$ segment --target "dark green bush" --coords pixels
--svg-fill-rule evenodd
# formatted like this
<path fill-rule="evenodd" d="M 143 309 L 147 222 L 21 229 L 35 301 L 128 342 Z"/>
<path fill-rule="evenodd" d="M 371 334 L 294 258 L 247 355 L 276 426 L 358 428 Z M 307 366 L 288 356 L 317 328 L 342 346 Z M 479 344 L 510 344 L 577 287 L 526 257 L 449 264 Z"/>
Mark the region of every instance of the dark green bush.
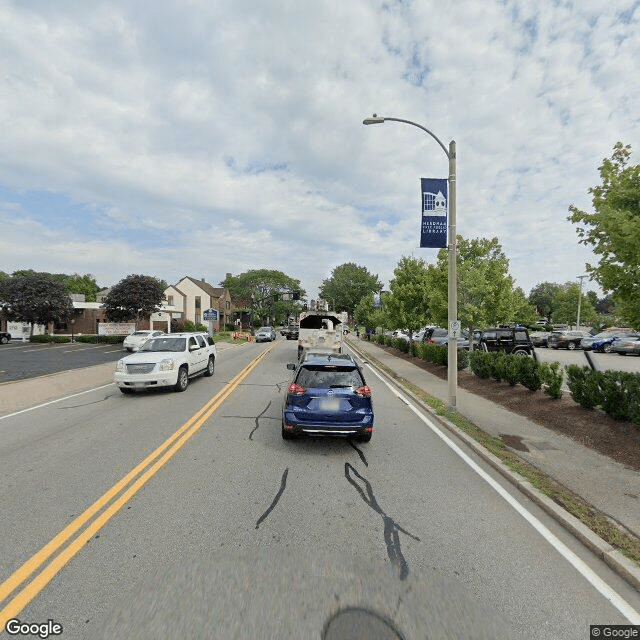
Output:
<path fill-rule="evenodd" d="M 523 386 L 532 391 L 536 391 L 540 389 L 543 383 L 541 371 L 538 363 L 532 358 L 518 356 L 519 364 L 519 381 Z"/>
<path fill-rule="evenodd" d="M 548 363 L 544 362 L 539 364 L 542 379 L 546 385 L 544 393 L 555 399 L 558 399 L 562 397 L 562 386 L 564 375 L 564 371 L 558 362 Z"/>
<path fill-rule="evenodd" d="M 89 343 L 118 344 L 122 344 L 125 336 L 107 335 L 78 335 L 74 337 L 75 342 L 85 343 Z"/>
<path fill-rule="evenodd" d="M 65 336 L 44 334 L 45 335 L 35 335 L 30 337 L 30 342 L 35 343 L 66 343 L 70 342 L 70 338 Z"/>
<path fill-rule="evenodd" d="M 632 414 L 632 405 L 640 392 L 640 376 L 637 374 L 618 371 L 607 371 L 601 373 L 600 386 L 602 393 L 602 409 L 611 417 L 616 420 L 630 421 Z"/>
<path fill-rule="evenodd" d="M 459 349 L 458 351 L 457 366 L 457 370 L 463 370 L 469 366 L 469 360 L 470 352 L 465 349 Z"/>
<path fill-rule="evenodd" d="M 472 372 L 480 378 L 487 379 L 492 376 L 493 368 L 493 353 L 482 351 L 474 351 L 469 354 L 469 365 Z"/>
<path fill-rule="evenodd" d="M 519 379 L 520 364 L 518 360 L 523 359 L 522 356 L 515 356 L 510 354 L 500 353 L 495 363 L 495 368 L 499 378 L 508 382 L 510 386 L 515 386 Z"/>
<path fill-rule="evenodd" d="M 602 372 L 594 371 L 586 366 L 581 367 L 577 365 L 569 365 L 566 370 L 567 372 L 567 384 L 572 394 L 573 400 L 582 406 L 590 409 L 600 405 L 603 401 L 601 385 Z"/>

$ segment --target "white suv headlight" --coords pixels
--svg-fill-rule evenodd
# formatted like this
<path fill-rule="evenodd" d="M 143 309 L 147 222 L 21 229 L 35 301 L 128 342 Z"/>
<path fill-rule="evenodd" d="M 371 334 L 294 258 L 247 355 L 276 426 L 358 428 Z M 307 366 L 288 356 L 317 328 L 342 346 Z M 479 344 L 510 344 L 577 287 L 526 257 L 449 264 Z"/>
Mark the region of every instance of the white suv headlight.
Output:
<path fill-rule="evenodd" d="M 164 359 L 158 363 L 158 370 L 161 371 L 170 371 L 174 369 L 175 367 L 175 361 L 169 358 L 165 358 L 167 359 Z"/>
<path fill-rule="evenodd" d="M 116 369 L 117 372 L 121 372 L 125 373 L 126 371 L 126 365 L 122 359 L 117 362 Z"/>

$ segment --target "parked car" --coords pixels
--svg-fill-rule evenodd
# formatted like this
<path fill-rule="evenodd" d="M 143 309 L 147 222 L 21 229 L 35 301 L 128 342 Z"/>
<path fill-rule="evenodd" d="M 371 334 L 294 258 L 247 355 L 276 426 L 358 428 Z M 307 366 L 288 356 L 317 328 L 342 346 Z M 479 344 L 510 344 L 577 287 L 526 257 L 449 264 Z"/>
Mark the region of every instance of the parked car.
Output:
<path fill-rule="evenodd" d="M 116 366 L 114 381 L 122 393 L 128 394 L 138 390 L 166 387 L 172 387 L 177 391 L 185 391 L 191 378 L 201 375 L 213 376 L 217 354 L 215 346 L 207 333 L 172 333 L 150 338 L 138 351 L 119 360 Z"/>
<path fill-rule="evenodd" d="M 369 442 L 372 436 L 374 420 L 371 389 L 366 384 L 362 371 L 356 362 L 348 354 L 323 354 L 310 352 L 305 355 L 299 365 L 289 363 L 286 368 L 296 371 L 287 391 L 282 408 L 282 439 L 289 440 L 303 434 L 318 436 L 322 435 L 348 437 L 355 436 L 359 441 Z"/>
<path fill-rule="evenodd" d="M 482 330 L 477 343 L 474 348 L 478 350 L 493 351 L 501 351 L 518 355 L 532 355 L 534 348 L 527 331 L 524 327 L 516 326 L 518 327 L 502 327 L 490 328 Z"/>
<path fill-rule="evenodd" d="M 426 340 L 423 341 L 428 344 L 447 345 L 449 338 L 448 330 L 441 328 L 432 328 L 430 331 L 430 337 Z M 464 332 L 461 332 L 457 340 L 457 349 L 469 349 L 469 344 L 468 333 Z"/>
<path fill-rule="evenodd" d="M 548 343 L 547 341 L 549 336 L 553 332 L 545 331 L 534 331 L 529 334 L 530 339 L 534 347 L 547 347 Z"/>
<path fill-rule="evenodd" d="M 287 340 L 298 340 L 299 336 L 299 326 L 294 324 L 290 324 L 287 328 L 284 334 Z"/>
<path fill-rule="evenodd" d="M 276 339 L 276 334 L 274 328 L 271 326 L 265 326 L 258 329 L 255 334 L 255 341 L 258 342 L 268 341 L 272 341 Z"/>
<path fill-rule="evenodd" d="M 448 337 L 448 330 L 444 328 L 436 327 L 429 327 L 425 332 L 422 339 L 422 343 L 441 344 L 441 340 Z"/>
<path fill-rule="evenodd" d="M 0 332 L 0 344 L 5 344 L 11 340 L 11 334 L 7 332 Z"/>
<path fill-rule="evenodd" d="M 637 334 L 627 334 L 626 336 L 620 337 L 611 344 L 611 351 L 621 355 L 633 354 L 634 355 L 640 355 L 640 334 L 636 333 Z"/>
<path fill-rule="evenodd" d="M 547 346 L 554 349 L 565 348 L 569 350 L 575 350 L 576 348 L 580 348 L 582 340 L 590 336 L 589 332 L 576 330 L 564 330 L 560 331 L 554 331 L 547 337 Z"/>
<path fill-rule="evenodd" d="M 600 337 L 596 336 L 597 339 L 594 339 L 591 344 L 591 349 L 596 352 L 610 353 L 612 351 L 614 342 L 621 338 L 623 338 L 633 334 L 633 332 L 606 332 Z"/>
<path fill-rule="evenodd" d="M 592 345 L 594 341 L 598 341 L 612 336 L 612 332 L 602 332 L 583 338 L 581 342 L 581 348 L 584 350 L 592 350 Z"/>
<path fill-rule="evenodd" d="M 409 336 L 408 331 L 399 329 L 392 332 L 392 337 L 396 339 L 405 340 L 403 341 L 409 342 Z"/>
<path fill-rule="evenodd" d="M 125 337 L 123 344 L 123 348 L 130 352 L 137 352 L 146 342 L 149 338 L 165 335 L 163 331 L 155 330 L 139 330 Z"/>

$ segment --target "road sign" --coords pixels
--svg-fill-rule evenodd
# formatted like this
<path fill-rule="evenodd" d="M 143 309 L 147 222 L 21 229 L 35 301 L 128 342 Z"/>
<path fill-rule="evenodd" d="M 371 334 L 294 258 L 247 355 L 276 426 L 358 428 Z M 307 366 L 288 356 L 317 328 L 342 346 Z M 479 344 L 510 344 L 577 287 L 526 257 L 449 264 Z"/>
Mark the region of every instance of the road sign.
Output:
<path fill-rule="evenodd" d="M 203 320 L 208 321 L 208 320 L 217 321 L 218 317 L 218 310 L 214 309 L 206 309 L 203 313 Z"/>

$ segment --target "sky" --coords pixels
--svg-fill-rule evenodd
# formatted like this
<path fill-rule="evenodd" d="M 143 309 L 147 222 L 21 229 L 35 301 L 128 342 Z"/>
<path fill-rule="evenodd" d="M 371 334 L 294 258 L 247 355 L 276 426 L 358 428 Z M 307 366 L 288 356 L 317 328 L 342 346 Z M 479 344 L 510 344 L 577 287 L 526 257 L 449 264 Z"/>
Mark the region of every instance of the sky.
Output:
<path fill-rule="evenodd" d="M 416 127 L 394 121 L 366 127 L 361 121 L 372 114 L 409 120 L 429 129 L 446 147 L 455 139 L 457 151 L 457 233 L 468 239 L 497 237 L 509 261 L 510 273 L 526 294 L 538 283 L 575 281 L 597 257 L 578 241 L 575 225 L 567 220 L 570 204 L 591 211 L 589 188 L 599 184 L 598 168 L 619 140 L 632 146 L 632 164 L 640 164 L 640 0 L 455 0 L 345 0 L 260 2 L 253 0 L 70 1 L 0 0 L 0 270 L 9 273 L 19 269 L 93 275 L 102 287 L 135 273 L 149 274 L 174 284 L 187 275 L 218 285 L 228 273 L 237 275 L 251 269 L 277 269 L 299 280 L 310 298 L 337 266 L 351 261 L 378 275 L 386 288 L 401 257 L 409 255 L 435 263 L 437 250 L 420 248 L 421 178 L 447 178 L 448 157 L 434 139 Z"/>

